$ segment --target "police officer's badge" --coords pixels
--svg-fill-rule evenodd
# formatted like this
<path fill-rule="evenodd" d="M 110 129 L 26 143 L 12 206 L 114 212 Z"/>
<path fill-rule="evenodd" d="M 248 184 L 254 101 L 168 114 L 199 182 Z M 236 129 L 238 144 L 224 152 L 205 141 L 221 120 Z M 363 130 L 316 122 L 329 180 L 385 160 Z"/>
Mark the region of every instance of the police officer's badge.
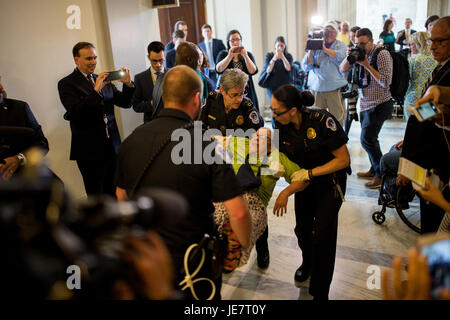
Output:
<path fill-rule="evenodd" d="M 260 120 L 258 115 L 256 111 L 252 111 L 249 115 L 249 117 L 252 123 L 256 125 L 259 124 Z"/>
<path fill-rule="evenodd" d="M 327 118 L 326 123 L 326 127 L 331 130 L 334 131 L 338 130 L 337 129 L 336 123 L 335 122 L 333 118 L 332 117 L 328 117 L 330 118 Z"/>
<path fill-rule="evenodd" d="M 240 126 L 244 124 L 244 117 L 241 115 L 239 115 L 236 119 L 236 124 Z"/>
<path fill-rule="evenodd" d="M 315 130 L 312 128 L 308 128 L 307 131 L 307 138 L 313 140 L 311 139 L 315 139 L 317 135 Z"/>

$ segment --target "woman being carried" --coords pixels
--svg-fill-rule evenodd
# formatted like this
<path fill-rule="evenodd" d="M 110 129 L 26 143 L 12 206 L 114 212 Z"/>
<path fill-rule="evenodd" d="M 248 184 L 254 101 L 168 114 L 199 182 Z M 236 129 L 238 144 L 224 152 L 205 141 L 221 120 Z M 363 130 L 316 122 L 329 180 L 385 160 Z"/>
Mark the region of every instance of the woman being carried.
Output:
<path fill-rule="evenodd" d="M 306 188 L 309 183 L 300 181 L 298 177 L 305 171 L 298 166 L 272 145 L 272 131 L 267 128 L 260 128 L 251 140 L 244 137 L 227 137 L 219 136 L 215 137 L 232 158 L 232 166 L 245 192 L 243 196 L 247 203 L 252 219 L 252 229 L 251 244 L 248 249 L 242 249 L 231 229 L 228 216 L 223 203 L 215 203 L 215 220 L 219 230 L 228 235 L 228 253 L 224 267 L 224 272 L 231 272 L 237 267 L 247 263 L 252 248 L 256 241 L 267 247 L 267 261 L 262 261 L 258 253 L 258 265 L 263 268 L 268 266 L 268 254 L 267 237 L 268 233 L 266 209 L 271 198 L 278 179 L 283 176 L 290 185 L 279 194 L 274 206 L 273 212 L 278 216 L 285 214 L 289 196 Z"/>

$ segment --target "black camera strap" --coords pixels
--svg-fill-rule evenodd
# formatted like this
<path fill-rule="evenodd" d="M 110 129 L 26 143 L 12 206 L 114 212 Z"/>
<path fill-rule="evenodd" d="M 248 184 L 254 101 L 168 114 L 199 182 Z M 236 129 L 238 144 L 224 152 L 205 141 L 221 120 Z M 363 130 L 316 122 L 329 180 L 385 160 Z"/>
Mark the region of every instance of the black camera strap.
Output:
<path fill-rule="evenodd" d="M 163 141 L 159 146 L 154 153 L 149 159 L 141 174 L 139 176 L 131 190 L 129 195 L 128 195 L 130 198 L 133 197 L 137 189 L 141 183 L 145 175 L 156 158 L 171 141 L 172 133 L 172 131 Z M 178 129 L 184 129 L 188 130 L 193 128 L 195 123 L 191 122 Z"/>

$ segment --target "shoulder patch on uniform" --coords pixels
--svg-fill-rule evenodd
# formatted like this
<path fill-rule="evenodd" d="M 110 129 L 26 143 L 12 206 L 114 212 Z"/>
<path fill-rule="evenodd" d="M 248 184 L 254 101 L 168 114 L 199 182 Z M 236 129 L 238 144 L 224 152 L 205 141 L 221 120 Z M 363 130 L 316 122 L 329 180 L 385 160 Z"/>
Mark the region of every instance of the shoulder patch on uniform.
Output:
<path fill-rule="evenodd" d="M 252 123 L 256 125 L 257 123 L 258 125 L 260 121 L 258 113 L 256 111 L 252 111 L 249 115 L 249 117 Z"/>
<path fill-rule="evenodd" d="M 328 117 L 326 121 L 326 127 L 331 130 L 336 132 L 337 128 L 336 124 L 333 118 L 332 117 Z"/>

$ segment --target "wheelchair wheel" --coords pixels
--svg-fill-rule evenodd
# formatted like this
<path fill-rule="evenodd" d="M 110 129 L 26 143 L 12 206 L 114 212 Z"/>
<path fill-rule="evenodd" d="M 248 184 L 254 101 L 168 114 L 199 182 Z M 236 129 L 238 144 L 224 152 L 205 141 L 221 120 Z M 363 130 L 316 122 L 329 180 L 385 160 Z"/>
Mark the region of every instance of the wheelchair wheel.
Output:
<path fill-rule="evenodd" d="M 378 211 L 372 214 L 372 218 L 375 223 L 380 225 L 384 223 L 385 219 L 386 219 L 384 214 L 381 212 Z"/>
<path fill-rule="evenodd" d="M 420 210 L 420 201 L 418 196 L 415 190 L 410 186 L 403 186 L 398 188 L 396 199 L 396 210 L 399 216 L 404 223 L 410 228 L 414 231 L 420 234 L 421 232 L 421 226 L 420 217 L 421 219 Z"/>

